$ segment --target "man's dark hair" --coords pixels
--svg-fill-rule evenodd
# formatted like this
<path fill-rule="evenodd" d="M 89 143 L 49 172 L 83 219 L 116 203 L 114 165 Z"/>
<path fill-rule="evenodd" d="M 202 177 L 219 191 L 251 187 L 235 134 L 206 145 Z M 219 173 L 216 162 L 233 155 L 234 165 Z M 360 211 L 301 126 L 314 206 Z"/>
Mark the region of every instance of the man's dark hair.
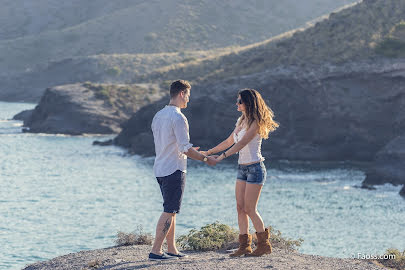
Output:
<path fill-rule="evenodd" d="M 191 86 L 189 82 L 185 80 L 177 80 L 172 83 L 170 87 L 170 97 L 173 98 L 177 96 L 180 92 L 185 91 L 189 91 L 191 88 Z"/>

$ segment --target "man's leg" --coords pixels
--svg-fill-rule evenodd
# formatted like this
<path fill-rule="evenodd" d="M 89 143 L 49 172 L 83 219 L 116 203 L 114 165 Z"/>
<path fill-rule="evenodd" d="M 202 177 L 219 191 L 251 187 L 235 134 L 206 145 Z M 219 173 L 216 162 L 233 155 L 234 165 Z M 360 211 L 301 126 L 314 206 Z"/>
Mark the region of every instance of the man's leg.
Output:
<path fill-rule="evenodd" d="M 169 213 L 163 212 L 160 217 L 156 227 L 156 231 L 155 238 L 151 253 L 158 254 L 156 255 L 162 254 L 162 246 L 163 242 L 169 231 L 173 223 L 173 220 L 175 220 L 175 213 Z"/>
<path fill-rule="evenodd" d="M 176 247 L 175 240 L 175 233 L 176 219 L 176 215 L 174 215 L 173 218 L 172 224 L 168 232 L 166 237 L 168 248 L 168 252 L 174 254 L 178 254 L 178 251 Z"/>

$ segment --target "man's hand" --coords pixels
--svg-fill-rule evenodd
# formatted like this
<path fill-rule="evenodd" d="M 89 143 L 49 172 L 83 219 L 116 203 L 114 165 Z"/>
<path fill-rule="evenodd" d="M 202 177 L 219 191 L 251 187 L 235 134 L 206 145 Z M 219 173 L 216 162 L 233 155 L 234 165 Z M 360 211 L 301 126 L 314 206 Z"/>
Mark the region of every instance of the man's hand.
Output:
<path fill-rule="evenodd" d="M 206 157 L 208 158 L 208 159 L 206 163 L 210 166 L 215 166 L 219 161 L 215 158 L 219 157 L 217 155 L 213 155 L 211 156 Z"/>

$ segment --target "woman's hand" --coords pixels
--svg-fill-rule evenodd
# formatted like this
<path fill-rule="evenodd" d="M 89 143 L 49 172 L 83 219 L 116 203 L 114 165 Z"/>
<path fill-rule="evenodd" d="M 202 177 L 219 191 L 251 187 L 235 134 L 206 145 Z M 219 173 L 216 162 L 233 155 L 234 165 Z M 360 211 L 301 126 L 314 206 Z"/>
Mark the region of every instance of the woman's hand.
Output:
<path fill-rule="evenodd" d="M 208 151 L 198 151 L 205 156 L 209 156 L 208 153 Z"/>
<path fill-rule="evenodd" d="M 218 162 L 222 161 L 224 159 L 224 155 L 222 154 L 218 156 L 216 157 L 218 158 L 216 158 Z"/>

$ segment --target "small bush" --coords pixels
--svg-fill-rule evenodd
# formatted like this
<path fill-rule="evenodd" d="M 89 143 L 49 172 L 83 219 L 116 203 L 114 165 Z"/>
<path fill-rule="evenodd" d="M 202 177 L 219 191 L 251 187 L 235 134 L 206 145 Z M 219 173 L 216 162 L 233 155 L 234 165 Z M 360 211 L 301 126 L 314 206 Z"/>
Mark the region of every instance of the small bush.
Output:
<path fill-rule="evenodd" d="M 134 232 L 130 233 L 126 233 L 119 231 L 117 234 L 117 238 L 115 241 L 116 245 L 119 246 L 141 245 L 151 245 L 153 241 L 153 238 L 151 234 L 143 232 L 143 230 L 141 226 L 139 226 Z"/>
<path fill-rule="evenodd" d="M 177 243 L 182 249 L 187 250 L 207 251 L 211 250 L 215 250 L 219 249 L 226 248 L 238 241 L 238 232 L 234 229 L 227 225 L 216 222 L 204 226 L 199 230 L 192 229 L 187 235 L 183 235 L 178 238 Z"/>
<path fill-rule="evenodd" d="M 379 259 L 378 262 L 379 262 L 385 266 L 394 269 L 399 269 L 397 270 L 404 269 L 405 269 L 405 250 L 402 252 L 397 249 L 388 249 L 385 254 L 388 255 L 393 255 L 396 257 L 393 259 Z"/>
<path fill-rule="evenodd" d="M 392 28 L 390 32 L 385 39 L 380 42 L 376 47 L 376 52 L 385 56 L 390 57 L 404 57 L 405 55 L 405 22 L 403 20 Z"/>
<path fill-rule="evenodd" d="M 239 232 L 227 225 L 216 222 L 215 223 L 206 225 L 199 230 L 192 229 L 187 235 L 183 235 L 178 238 L 177 243 L 180 247 L 186 250 L 207 251 L 221 249 L 231 249 L 239 247 L 238 240 Z M 303 239 L 294 240 L 292 239 L 282 237 L 282 233 L 278 230 L 276 230 L 269 226 L 270 237 L 270 241 L 273 247 L 276 247 L 282 249 L 295 250 L 302 245 Z M 253 243 L 256 245 L 257 241 L 255 233 L 251 232 L 253 236 Z"/>
<path fill-rule="evenodd" d="M 109 69 L 105 72 L 110 76 L 114 76 L 115 77 L 120 75 L 122 71 L 119 67 L 115 66 L 115 67 Z"/>
<path fill-rule="evenodd" d="M 188 58 L 184 58 L 181 62 L 185 63 L 186 62 L 190 62 L 195 61 L 198 59 L 195 57 L 186 57 Z"/>
<path fill-rule="evenodd" d="M 280 249 L 296 250 L 301 246 L 304 240 L 301 238 L 297 239 L 299 240 L 295 240 L 288 238 L 286 238 L 282 237 L 282 233 L 278 230 L 276 230 L 270 226 L 269 225 L 270 237 L 270 241 L 273 247 L 282 248 Z"/>
<path fill-rule="evenodd" d="M 405 42 L 402 41 L 395 38 L 389 37 L 383 41 L 379 44 L 377 45 L 376 49 L 377 53 L 381 54 L 388 57 L 401 57 L 405 56 Z"/>

